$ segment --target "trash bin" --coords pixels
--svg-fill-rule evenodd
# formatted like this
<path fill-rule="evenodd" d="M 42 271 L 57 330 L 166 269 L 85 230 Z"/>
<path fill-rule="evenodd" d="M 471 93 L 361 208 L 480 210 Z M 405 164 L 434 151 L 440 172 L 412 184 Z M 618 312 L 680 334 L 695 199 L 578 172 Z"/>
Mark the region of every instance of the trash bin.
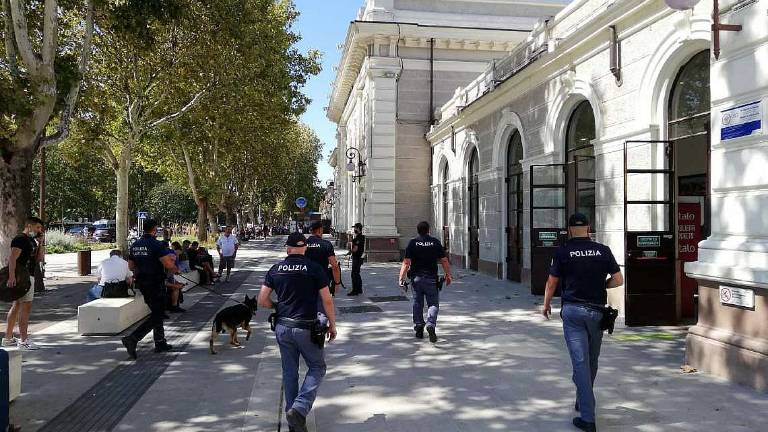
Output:
<path fill-rule="evenodd" d="M 81 276 L 86 276 L 91 274 L 91 251 L 89 250 L 77 251 L 78 273 Z"/>

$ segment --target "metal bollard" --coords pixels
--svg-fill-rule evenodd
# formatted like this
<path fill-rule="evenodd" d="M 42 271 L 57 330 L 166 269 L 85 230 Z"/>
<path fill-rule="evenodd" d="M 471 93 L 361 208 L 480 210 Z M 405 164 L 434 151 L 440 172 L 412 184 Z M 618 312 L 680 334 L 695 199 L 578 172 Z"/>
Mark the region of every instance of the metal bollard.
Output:
<path fill-rule="evenodd" d="M 82 251 L 77 251 L 77 260 L 78 274 L 81 276 L 86 276 L 91 274 L 91 250 L 86 250 Z"/>

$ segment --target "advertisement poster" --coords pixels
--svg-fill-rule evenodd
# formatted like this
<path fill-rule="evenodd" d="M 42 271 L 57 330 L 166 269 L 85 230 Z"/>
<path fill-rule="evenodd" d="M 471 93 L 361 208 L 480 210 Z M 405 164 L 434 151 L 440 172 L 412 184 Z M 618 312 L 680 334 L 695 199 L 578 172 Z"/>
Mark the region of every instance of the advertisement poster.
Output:
<path fill-rule="evenodd" d="M 698 243 L 702 240 L 701 223 L 701 206 L 697 203 L 678 203 L 678 237 L 679 259 L 684 262 L 691 262 L 698 260 Z"/>

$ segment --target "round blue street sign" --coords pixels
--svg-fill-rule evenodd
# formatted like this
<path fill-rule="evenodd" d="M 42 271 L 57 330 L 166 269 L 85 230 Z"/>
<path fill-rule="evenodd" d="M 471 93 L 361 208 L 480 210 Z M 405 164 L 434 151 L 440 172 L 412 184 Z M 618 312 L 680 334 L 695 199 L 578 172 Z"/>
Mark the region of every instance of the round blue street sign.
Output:
<path fill-rule="evenodd" d="M 298 197 L 295 202 L 298 208 L 305 208 L 307 204 L 307 199 L 303 197 Z"/>

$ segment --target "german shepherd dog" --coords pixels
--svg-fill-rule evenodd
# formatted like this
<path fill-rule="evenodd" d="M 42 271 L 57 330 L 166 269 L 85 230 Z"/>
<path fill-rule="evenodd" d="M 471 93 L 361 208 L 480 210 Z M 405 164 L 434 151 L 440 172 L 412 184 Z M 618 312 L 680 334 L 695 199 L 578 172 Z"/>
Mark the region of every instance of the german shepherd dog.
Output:
<path fill-rule="evenodd" d="M 250 321 L 257 309 L 257 301 L 256 297 L 250 298 L 246 295 L 243 303 L 228 307 L 218 312 L 213 322 L 209 344 L 211 354 L 217 353 L 214 347 L 215 341 L 219 334 L 228 331 L 230 335 L 230 345 L 238 347 L 241 345 L 237 337 L 237 331 L 239 327 L 247 331 L 246 342 L 250 338 L 252 331 L 250 325 Z"/>

